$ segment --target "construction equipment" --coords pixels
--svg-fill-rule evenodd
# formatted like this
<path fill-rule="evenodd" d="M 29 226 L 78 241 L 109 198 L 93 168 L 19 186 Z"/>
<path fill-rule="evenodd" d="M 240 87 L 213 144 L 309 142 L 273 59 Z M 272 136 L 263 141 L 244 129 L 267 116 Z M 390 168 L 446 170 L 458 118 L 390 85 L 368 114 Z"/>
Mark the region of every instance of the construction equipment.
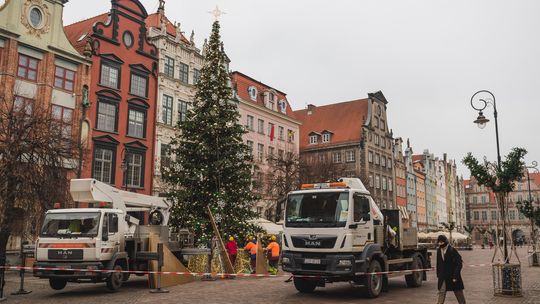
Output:
<path fill-rule="evenodd" d="M 426 248 L 418 245 L 416 228 L 404 228 L 401 222 L 400 210 L 380 210 L 361 180 L 356 178 L 343 178 L 334 183 L 304 184 L 301 189 L 288 194 L 285 211 L 282 263 L 283 270 L 293 274 L 295 288 L 301 292 L 311 292 L 318 286 L 324 287 L 326 283 L 343 281 L 363 285 L 368 296 L 377 297 L 387 286 L 387 281 L 390 276 L 404 275 L 408 287 L 419 287 L 427 279 L 425 269 L 431 267 L 430 257 Z"/>
<path fill-rule="evenodd" d="M 136 275 L 142 275 L 149 270 L 148 256 L 150 236 L 157 237 L 161 243 L 177 248 L 169 243 L 169 233 L 168 224 L 170 205 L 163 198 L 139 194 L 120 190 L 93 179 L 72 179 L 69 192 L 79 208 L 55 209 L 47 211 L 36 247 L 34 276 L 49 279 L 50 287 L 56 290 L 62 290 L 68 282 L 106 282 L 107 288 L 114 291 L 120 288 L 123 282 L 128 280 L 130 275 L 127 271 L 142 271 Z M 46 270 L 42 268 L 69 269 L 68 271 L 56 270 Z M 102 271 L 109 270 L 114 272 Z"/>

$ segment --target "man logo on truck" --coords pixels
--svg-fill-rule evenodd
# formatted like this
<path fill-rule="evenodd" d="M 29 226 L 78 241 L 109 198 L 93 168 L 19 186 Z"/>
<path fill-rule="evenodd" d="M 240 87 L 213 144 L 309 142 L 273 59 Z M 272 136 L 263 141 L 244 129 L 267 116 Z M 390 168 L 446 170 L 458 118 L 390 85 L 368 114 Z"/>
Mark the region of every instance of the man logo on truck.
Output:
<path fill-rule="evenodd" d="M 308 247 L 321 247 L 321 241 L 305 241 L 305 246 Z"/>

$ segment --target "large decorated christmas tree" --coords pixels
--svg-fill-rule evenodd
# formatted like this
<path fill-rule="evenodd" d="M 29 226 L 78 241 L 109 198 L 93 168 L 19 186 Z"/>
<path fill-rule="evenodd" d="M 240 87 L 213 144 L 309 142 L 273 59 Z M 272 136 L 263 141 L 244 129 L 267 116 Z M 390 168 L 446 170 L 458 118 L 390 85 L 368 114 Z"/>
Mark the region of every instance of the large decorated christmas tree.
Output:
<path fill-rule="evenodd" d="M 228 63 L 220 37 L 220 24 L 216 20 L 213 25 L 212 33 L 205 51 L 205 63 L 196 86 L 196 93 L 194 101 L 187 114 L 185 121 L 179 121 L 177 134 L 171 145 L 171 154 L 173 158 L 170 166 L 162 169 L 164 181 L 168 183 L 170 191 L 166 194 L 173 203 L 170 226 L 180 228 L 187 228 L 195 233 L 195 241 L 197 245 L 205 244 L 212 238 L 213 232 L 207 210 L 209 206 L 222 234 L 243 237 L 252 232 L 256 228 L 247 222 L 257 215 L 251 209 L 256 198 L 251 191 L 252 175 L 251 154 L 247 145 L 243 143 L 242 136 L 245 132 L 244 126 L 240 125 L 237 103 L 232 100 L 232 90 L 230 86 L 230 77 L 226 67 Z"/>

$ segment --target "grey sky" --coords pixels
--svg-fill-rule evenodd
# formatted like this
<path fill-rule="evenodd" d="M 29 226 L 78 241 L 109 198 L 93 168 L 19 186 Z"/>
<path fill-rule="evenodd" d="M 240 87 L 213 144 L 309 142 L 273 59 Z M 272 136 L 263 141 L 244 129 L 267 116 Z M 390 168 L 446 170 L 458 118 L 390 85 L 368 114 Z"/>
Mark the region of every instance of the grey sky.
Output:
<path fill-rule="evenodd" d="M 483 131 L 471 123 L 478 115 L 468 104 L 473 93 L 481 89 L 491 90 L 497 98 L 502 155 L 506 155 L 511 147 L 520 146 L 528 149 L 527 162 L 540 159 L 540 138 L 537 134 L 540 128 L 540 34 L 540 1 L 464 0 L 443 1 L 433 0 L 403 1 L 329 0 L 167 0 L 166 13 L 169 18 L 180 22 L 187 35 L 194 29 L 198 46 L 209 35 L 213 17 L 208 13 L 217 4 L 226 14 L 221 18 L 222 36 L 233 70 L 238 70 L 286 93 L 294 109 L 304 108 L 308 103 L 319 105 L 367 97 L 367 93 L 382 90 L 388 100 L 388 122 L 396 137 L 410 138 L 414 151 L 419 154 L 426 148 L 440 156 L 445 152 L 458 161 L 460 173 L 469 177 L 469 172 L 459 162 L 469 150 L 479 157 L 486 156 L 493 161 L 496 156 L 493 108 L 484 112 L 492 120 Z M 67 24 L 110 10 L 110 0 L 72 0 L 66 5 L 64 19 Z M 150 14 L 156 11 L 159 0 L 142 0 Z"/>

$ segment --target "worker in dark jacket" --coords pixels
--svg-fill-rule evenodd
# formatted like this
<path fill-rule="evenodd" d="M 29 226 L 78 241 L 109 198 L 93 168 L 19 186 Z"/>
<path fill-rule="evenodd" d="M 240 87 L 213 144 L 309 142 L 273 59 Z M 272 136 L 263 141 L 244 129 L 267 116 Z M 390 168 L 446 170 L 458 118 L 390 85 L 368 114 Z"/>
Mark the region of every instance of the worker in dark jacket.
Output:
<path fill-rule="evenodd" d="M 462 304 L 466 303 L 463 291 L 464 287 L 463 281 L 461 277 L 462 259 L 458 251 L 449 244 L 447 237 L 443 235 L 439 235 L 437 242 L 439 246 L 437 250 L 437 268 L 436 266 L 438 281 L 438 304 L 443 304 L 445 301 L 447 291 L 453 291 L 457 299 L 458 303 Z"/>

